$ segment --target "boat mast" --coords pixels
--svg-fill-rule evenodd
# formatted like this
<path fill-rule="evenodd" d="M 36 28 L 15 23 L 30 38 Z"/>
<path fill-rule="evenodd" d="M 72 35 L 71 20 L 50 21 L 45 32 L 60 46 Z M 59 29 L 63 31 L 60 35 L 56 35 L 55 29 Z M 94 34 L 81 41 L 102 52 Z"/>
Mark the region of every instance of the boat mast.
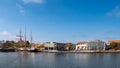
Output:
<path fill-rule="evenodd" d="M 25 29 L 25 36 L 24 34 L 25 38 L 25 42 L 27 40 L 26 37 L 26 27 Z"/>
<path fill-rule="evenodd" d="M 31 32 L 30 39 L 31 45 L 33 41 L 32 33 L 32 29 Z"/>
<path fill-rule="evenodd" d="M 19 37 L 19 40 L 22 40 L 22 36 L 23 38 L 22 33 L 22 32 L 20 28 L 19 35 L 16 37 Z"/>

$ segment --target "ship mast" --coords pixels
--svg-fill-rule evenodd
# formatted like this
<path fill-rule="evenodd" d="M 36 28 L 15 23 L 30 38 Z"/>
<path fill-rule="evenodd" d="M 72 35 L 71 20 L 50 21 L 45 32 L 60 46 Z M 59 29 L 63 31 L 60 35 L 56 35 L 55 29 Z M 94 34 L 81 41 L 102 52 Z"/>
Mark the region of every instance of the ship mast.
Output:
<path fill-rule="evenodd" d="M 31 32 L 30 39 L 31 45 L 33 41 L 32 33 L 32 29 Z"/>
<path fill-rule="evenodd" d="M 19 37 L 19 40 L 22 40 L 23 35 L 22 37 L 22 31 L 20 29 L 19 34 L 17 37 Z"/>
<path fill-rule="evenodd" d="M 25 29 L 25 36 L 24 34 L 25 38 L 25 42 L 27 40 L 26 37 L 26 27 Z"/>

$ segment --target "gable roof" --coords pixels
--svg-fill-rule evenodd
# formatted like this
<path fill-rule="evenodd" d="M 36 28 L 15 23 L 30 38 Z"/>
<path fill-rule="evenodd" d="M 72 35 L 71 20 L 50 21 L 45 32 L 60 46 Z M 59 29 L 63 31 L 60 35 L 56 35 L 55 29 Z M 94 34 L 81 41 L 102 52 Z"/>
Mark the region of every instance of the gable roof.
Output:
<path fill-rule="evenodd" d="M 115 43 L 120 43 L 120 40 L 110 40 L 107 42 L 112 43 L 114 42 Z"/>
<path fill-rule="evenodd" d="M 87 44 L 87 42 L 78 42 L 77 45 Z"/>

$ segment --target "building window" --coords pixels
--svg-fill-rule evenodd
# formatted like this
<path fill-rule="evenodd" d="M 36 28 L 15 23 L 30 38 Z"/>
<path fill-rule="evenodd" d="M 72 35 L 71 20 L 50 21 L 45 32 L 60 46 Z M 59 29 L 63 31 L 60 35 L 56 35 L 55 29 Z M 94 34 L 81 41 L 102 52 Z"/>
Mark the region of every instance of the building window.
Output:
<path fill-rule="evenodd" d="M 79 47 L 76 48 L 79 49 Z"/>
<path fill-rule="evenodd" d="M 50 48 L 46 47 L 45 46 L 45 50 L 48 50 Z"/>
<path fill-rule="evenodd" d="M 50 50 L 53 50 L 55 48 L 51 47 L 50 46 Z"/>

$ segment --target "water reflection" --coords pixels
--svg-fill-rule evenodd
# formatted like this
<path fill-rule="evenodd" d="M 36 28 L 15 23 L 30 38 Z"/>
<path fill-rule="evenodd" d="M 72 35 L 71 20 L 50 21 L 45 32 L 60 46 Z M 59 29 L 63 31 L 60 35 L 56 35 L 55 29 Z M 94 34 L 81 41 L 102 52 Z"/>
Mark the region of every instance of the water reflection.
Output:
<path fill-rule="evenodd" d="M 95 67 L 101 68 L 116 68 L 120 67 L 120 65 L 118 65 L 120 61 L 119 56 L 120 58 L 120 54 L 116 54 L 106 53 L 96 53 L 90 54 L 86 53 L 88 54 L 84 53 L 86 54 L 75 54 L 77 60 L 79 60 L 79 61 L 82 65 L 81 66 L 88 68 L 97 68 Z M 99 66 L 100 67 L 98 67 L 98 66 Z"/>
<path fill-rule="evenodd" d="M 22 61 L 23 60 L 26 59 L 30 57 L 34 59 L 35 53 L 27 52 L 18 52 L 18 55 Z"/>
<path fill-rule="evenodd" d="M 0 53 L 0 68 L 120 68 L 119 62 L 120 64 L 120 58 L 119 60 L 120 54 L 118 53 L 119 54 L 103 53 L 92 53 L 94 54 L 88 53 L 41 53 L 25 52 L 16 52 L 12 53 Z"/>

